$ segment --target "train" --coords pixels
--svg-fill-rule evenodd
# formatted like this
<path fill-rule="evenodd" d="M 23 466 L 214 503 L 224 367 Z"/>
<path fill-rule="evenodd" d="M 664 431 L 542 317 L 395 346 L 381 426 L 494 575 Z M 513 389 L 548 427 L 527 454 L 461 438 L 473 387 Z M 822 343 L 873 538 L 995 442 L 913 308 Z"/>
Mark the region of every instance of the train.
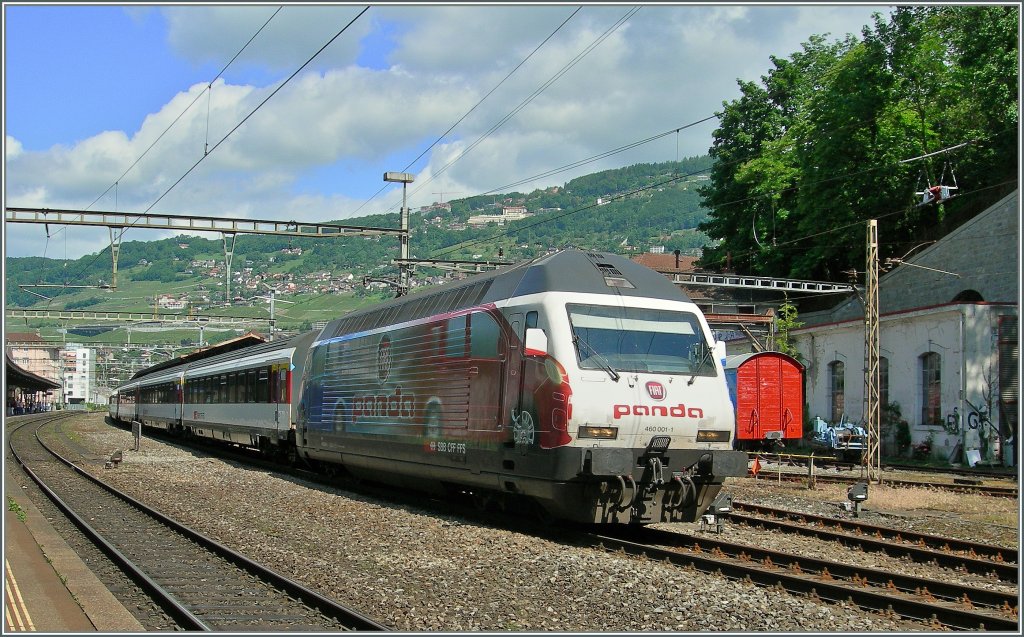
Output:
<path fill-rule="evenodd" d="M 785 446 L 786 442 L 799 443 L 803 436 L 804 400 L 803 390 L 804 366 L 794 358 L 778 351 L 765 351 L 728 356 L 726 360 L 725 375 L 736 416 L 735 448 L 747 451 L 773 451 Z"/>
<path fill-rule="evenodd" d="M 206 357 L 192 356 L 141 371 L 115 390 L 109 405 L 110 418 L 256 449 L 330 473 L 342 473 L 404 491 L 469 494 L 480 504 L 503 506 L 527 504 L 545 517 L 581 523 L 641 525 L 656 522 L 695 522 L 708 513 L 727 478 L 747 475 L 747 455 L 733 449 L 734 417 L 724 376 L 724 343 L 716 342 L 700 309 L 664 276 L 619 255 L 567 248 L 426 291 L 392 299 L 331 321 L 321 329 Z"/>

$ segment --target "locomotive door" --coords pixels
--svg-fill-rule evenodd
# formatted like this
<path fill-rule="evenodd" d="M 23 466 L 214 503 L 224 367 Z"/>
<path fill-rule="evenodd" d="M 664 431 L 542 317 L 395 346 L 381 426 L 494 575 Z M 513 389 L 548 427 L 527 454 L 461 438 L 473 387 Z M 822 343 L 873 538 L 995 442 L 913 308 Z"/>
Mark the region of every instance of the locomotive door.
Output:
<path fill-rule="evenodd" d="M 470 380 L 471 409 L 475 412 L 470 419 L 469 428 L 485 431 L 496 431 L 501 429 L 503 405 L 505 393 L 505 370 L 508 359 L 508 351 L 507 340 L 494 316 L 486 312 L 475 312 L 469 315 L 469 350 L 470 366 L 468 371 Z"/>
<path fill-rule="evenodd" d="M 537 367 L 537 361 L 529 359 L 525 354 L 525 332 L 527 328 L 538 327 L 538 311 L 530 311 L 526 313 L 513 313 L 509 317 L 514 339 L 515 356 L 513 360 L 511 346 L 509 351 L 510 365 L 508 384 L 511 392 L 510 409 L 510 418 L 512 441 L 516 450 L 524 456 L 537 442 L 536 407 L 533 394 L 527 388 L 527 377 L 531 375 L 531 368 Z"/>

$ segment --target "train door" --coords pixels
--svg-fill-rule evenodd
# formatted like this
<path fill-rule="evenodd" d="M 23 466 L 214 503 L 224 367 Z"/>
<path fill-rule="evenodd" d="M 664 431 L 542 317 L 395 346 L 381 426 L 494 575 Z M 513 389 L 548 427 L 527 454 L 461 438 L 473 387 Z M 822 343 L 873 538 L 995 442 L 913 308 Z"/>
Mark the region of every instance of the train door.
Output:
<path fill-rule="evenodd" d="M 272 365 L 271 374 L 271 402 L 275 404 L 274 427 L 278 432 L 290 429 L 290 388 L 288 363 Z"/>

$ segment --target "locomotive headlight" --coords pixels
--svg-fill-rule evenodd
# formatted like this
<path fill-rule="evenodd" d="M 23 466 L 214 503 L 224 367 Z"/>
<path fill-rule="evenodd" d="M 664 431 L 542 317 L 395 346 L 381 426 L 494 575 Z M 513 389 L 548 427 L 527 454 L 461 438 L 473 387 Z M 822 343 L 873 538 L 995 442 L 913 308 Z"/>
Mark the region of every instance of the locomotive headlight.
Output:
<path fill-rule="evenodd" d="M 727 430 L 698 430 L 696 440 L 698 442 L 729 442 L 731 432 Z"/>
<path fill-rule="evenodd" d="M 577 438 L 604 439 L 617 439 L 618 427 L 584 425 L 579 427 Z"/>

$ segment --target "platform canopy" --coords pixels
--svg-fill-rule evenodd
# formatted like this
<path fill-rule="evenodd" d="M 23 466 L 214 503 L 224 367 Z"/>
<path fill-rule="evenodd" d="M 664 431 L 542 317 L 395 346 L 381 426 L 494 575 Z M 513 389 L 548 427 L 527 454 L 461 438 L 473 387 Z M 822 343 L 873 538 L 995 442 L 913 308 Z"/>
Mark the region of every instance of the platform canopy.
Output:
<path fill-rule="evenodd" d="M 30 392 L 51 390 L 61 388 L 60 384 L 27 371 L 15 364 L 9 355 L 5 354 L 6 362 L 6 384 L 7 388 L 16 387 L 21 389 L 25 392 Z"/>

